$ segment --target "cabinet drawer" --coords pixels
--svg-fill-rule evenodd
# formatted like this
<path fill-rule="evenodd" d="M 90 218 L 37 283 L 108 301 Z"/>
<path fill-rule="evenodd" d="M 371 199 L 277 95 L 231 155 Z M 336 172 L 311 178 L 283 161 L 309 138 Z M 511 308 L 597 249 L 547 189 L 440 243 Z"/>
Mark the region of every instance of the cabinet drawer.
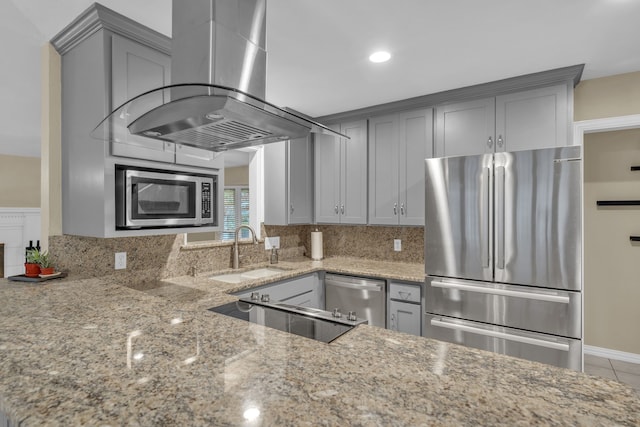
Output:
<path fill-rule="evenodd" d="M 404 301 L 411 302 L 420 303 L 421 294 L 421 286 L 403 283 L 397 283 L 391 282 L 389 289 L 389 297 L 394 300 Z"/>

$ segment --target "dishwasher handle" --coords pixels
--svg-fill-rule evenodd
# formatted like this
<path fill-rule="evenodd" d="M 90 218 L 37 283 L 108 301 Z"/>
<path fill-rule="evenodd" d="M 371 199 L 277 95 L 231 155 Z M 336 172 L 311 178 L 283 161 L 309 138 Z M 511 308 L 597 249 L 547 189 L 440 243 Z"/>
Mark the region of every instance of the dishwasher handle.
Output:
<path fill-rule="evenodd" d="M 368 281 L 362 281 L 354 282 L 343 280 L 337 279 L 325 278 L 325 284 L 333 286 L 361 290 L 365 290 L 379 292 L 384 292 L 384 285 L 383 283 Z"/>

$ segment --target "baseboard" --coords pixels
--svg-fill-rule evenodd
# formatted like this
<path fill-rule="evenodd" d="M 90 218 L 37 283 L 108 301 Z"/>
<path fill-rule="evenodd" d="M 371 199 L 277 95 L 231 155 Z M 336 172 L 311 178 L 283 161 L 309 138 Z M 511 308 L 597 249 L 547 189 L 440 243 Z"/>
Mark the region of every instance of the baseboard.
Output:
<path fill-rule="evenodd" d="M 627 362 L 638 364 L 640 364 L 640 354 L 637 354 L 608 349 L 594 346 L 584 345 L 583 350 L 584 354 L 594 355 L 595 356 Z"/>

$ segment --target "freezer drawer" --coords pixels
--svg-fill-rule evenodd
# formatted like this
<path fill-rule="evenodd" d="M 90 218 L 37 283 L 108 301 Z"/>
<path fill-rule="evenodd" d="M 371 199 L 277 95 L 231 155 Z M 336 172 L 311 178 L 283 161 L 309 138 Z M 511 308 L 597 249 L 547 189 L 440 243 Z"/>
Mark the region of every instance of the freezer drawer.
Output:
<path fill-rule="evenodd" d="M 424 330 L 426 338 L 431 338 L 525 359 L 580 371 L 582 370 L 582 349 L 580 340 L 530 332 L 516 329 L 490 325 L 441 316 L 428 315 L 425 318 Z"/>
<path fill-rule="evenodd" d="M 577 292 L 473 281 L 427 276 L 426 281 L 425 298 L 426 304 L 425 311 L 431 314 L 440 315 L 557 335 L 576 338 L 581 338 L 581 293 Z"/>

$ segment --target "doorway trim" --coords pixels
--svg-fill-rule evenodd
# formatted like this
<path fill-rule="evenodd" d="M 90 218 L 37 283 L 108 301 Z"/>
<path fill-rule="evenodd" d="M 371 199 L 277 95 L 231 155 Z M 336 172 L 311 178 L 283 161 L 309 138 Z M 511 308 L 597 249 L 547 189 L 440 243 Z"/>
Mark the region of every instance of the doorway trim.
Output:
<path fill-rule="evenodd" d="M 573 135 L 573 145 L 578 145 L 582 146 L 584 142 L 584 134 L 589 133 L 605 131 L 612 131 L 636 128 L 640 127 L 640 114 L 635 115 L 619 116 L 614 117 L 586 120 L 574 122 Z"/>
<path fill-rule="evenodd" d="M 608 131 L 613 131 L 640 128 L 640 113 L 633 115 L 629 115 L 595 119 L 574 122 L 573 133 L 573 145 L 584 146 L 584 134 Z M 584 345 L 584 312 L 585 314 L 584 304 L 584 210 L 582 216 L 583 237 L 582 260 L 582 275 L 583 279 L 582 288 L 582 332 L 583 354 L 588 354 L 635 363 L 640 363 L 640 355 L 591 346 Z M 584 167 L 582 181 L 584 184 Z"/>

